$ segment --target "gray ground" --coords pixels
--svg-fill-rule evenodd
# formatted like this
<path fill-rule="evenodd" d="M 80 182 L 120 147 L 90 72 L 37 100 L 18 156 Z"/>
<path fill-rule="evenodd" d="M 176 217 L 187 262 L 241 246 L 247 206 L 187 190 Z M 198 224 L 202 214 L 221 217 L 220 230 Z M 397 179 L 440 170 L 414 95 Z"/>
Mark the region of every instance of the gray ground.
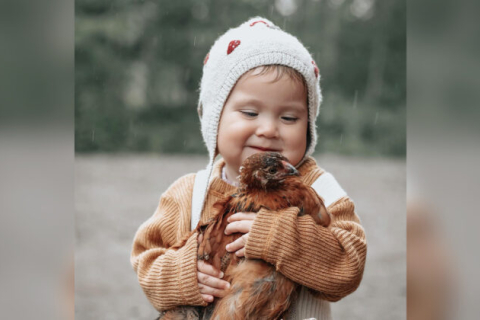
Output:
<path fill-rule="evenodd" d="M 183 156 L 139 156 L 135 155 L 109 156 L 104 155 L 86 156 L 76 156 L 75 178 L 76 232 L 75 281 L 76 319 L 114 320 L 141 319 L 153 320 L 157 314 L 144 295 L 129 261 L 130 251 L 134 234 L 141 223 L 151 216 L 156 207 L 160 195 L 172 182 L 185 173 L 197 171 L 206 165 L 207 159 L 203 157 Z M 318 164 L 333 174 L 355 202 L 357 210 L 367 234 L 368 248 L 367 263 L 363 281 L 359 289 L 339 302 L 332 304 L 334 320 L 343 319 L 406 319 L 406 205 L 405 196 L 406 170 L 404 161 L 396 160 L 351 158 L 327 155 L 317 157 Z"/>

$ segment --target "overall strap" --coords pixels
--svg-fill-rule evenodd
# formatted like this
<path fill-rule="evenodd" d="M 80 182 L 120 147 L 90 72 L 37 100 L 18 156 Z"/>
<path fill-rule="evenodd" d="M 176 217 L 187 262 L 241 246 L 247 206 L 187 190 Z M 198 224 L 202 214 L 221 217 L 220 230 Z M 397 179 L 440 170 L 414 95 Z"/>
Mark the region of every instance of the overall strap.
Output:
<path fill-rule="evenodd" d="M 204 187 L 208 178 L 209 173 L 207 169 L 204 169 L 197 172 L 195 179 L 193 190 L 192 198 L 191 217 L 191 230 L 195 229 L 199 223 L 203 206 L 206 190 L 204 190 Z"/>
<path fill-rule="evenodd" d="M 322 197 L 327 208 L 332 204 L 341 198 L 347 195 L 346 193 L 336 180 L 333 175 L 328 172 L 324 172 L 311 186 L 317 193 L 318 195 Z"/>

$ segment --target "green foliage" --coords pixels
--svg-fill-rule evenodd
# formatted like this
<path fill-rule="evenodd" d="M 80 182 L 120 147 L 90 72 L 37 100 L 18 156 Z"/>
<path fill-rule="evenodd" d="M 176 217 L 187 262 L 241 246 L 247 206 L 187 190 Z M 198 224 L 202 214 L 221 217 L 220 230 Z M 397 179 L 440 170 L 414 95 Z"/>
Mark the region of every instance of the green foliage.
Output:
<path fill-rule="evenodd" d="M 75 139 L 77 152 L 130 152 L 206 153 L 196 110 L 203 60 L 211 45 L 220 34 L 253 16 L 264 16 L 300 39 L 312 53 L 320 69 L 322 90 L 324 98 L 318 123 L 320 140 L 317 151 L 349 154 L 405 156 L 405 3 L 397 0 L 291 0 L 297 7 L 289 17 L 279 4 L 286 1 L 226 1 L 222 0 L 186 1 L 76 0 L 76 46 Z"/>
<path fill-rule="evenodd" d="M 380 108 L 376 105 L 369 104 L 364 102 L 355 102 L 355 99 L 347 100 L 341 96 L 329 95 L 322 105 L 320 115 L 317 121 L 317 131 L 319 136 L 318 149 L 319 152 L 329 152 L 352 155 L 375 156 L 385 155 L 392 156 L 404 156 L 406 152 L 406 139 L 405 130 L 406 114 L 404 109 L 400 108 Z"/>

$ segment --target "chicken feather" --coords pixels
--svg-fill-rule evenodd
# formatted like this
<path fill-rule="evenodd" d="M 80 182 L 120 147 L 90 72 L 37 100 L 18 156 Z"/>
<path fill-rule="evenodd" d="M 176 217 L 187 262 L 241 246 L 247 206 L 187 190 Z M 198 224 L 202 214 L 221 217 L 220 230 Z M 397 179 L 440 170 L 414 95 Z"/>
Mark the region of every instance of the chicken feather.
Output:
<path fill-rule="evenodd" d="M 241 237 L 242 233 L 224 234 L 230 216 L 238 212 L 257 212 L 263 209 L 277 211 L 291 207 L 298 207 L 300 211 L 299 215 L 307 214 L 311 216 L 316 223 L 325 227 L 330 224 L 330 216 L 321 198 L 312 188 L 301 181 L 298 171 L 292 166 L 284 156 L 275 152 L 255 153 L 246 159 L 242 165 L 240 172 L 240 186 L 235 193 L 216 203 L 214 207 L 217 211 L 214 217 L 205 224 L 199 224 L 193 232 L 203 233 L 203 239 L 198 248 L 198 259 L 208 262 L 225 274 L 223 279 L 230 282 L 231 286 L 224 298 L 216 298 L 203 314 L 200 314 L 199 319 L 228 319 L 237 320 L 260 319 L 280 319 L 286 316 L 289 308 L 296 296 L 298 285 L 276 270 L 274 266 L 262 260 L 240 258 L 226 250 L 226 245 Z M 175 319 L 188 319 L 178 314 L 185 313 L 185 306 L 166 313 L 160 318 L 164 320 Z M 187 237 L 176 247 L 181 247 L 186 241 Z"/>

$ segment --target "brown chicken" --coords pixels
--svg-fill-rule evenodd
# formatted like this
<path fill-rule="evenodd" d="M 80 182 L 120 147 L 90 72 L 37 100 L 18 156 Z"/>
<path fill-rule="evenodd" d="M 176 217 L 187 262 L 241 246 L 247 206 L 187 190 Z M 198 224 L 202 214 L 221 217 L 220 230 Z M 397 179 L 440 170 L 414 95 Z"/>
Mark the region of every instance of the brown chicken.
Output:
<path fill-rule="evenodd" d="M 226 251 L 226 245 L 241 237 L 241 232 L 225 236 L 224 231 L 228 223 L 227 219 L 236 212 L 257 212 L 263 208 L 273 211 L 277 211 L 290 207 L 297 207 L 301 209 L 299 215 L 310 214 L 316 223 L 325 227 L 330 224 L 330 217 L 322 200 L 312 188 L 302 182 L 295 167 L 289 163 L 287 159 L 277 152 L 255 153 L 244 161 L 240 170 L 240 186 L 236 193 L 217 203 L 214 207 L 220 211 L 205 225 L 200 225 L 192 232 L 203 232 L 203 240 L 199 245 L 198 258 L 211 264 L 225 273 L 224 280 L 229 281 L 231 286 L 226 296 L 220 299 L 216 298 L 203 313 L 194 308 L 178 308 L 163 315 L 160 319 L 188 319 L 196 315 L 202 319 L 230 319 L 234 320 L 257 319 L 280 319 L 286 315 L 289 307 L 295 298 L 298 285 L 275 270 L 275 267 L 262 260 L 239 258 L 234 254 Z"/>

